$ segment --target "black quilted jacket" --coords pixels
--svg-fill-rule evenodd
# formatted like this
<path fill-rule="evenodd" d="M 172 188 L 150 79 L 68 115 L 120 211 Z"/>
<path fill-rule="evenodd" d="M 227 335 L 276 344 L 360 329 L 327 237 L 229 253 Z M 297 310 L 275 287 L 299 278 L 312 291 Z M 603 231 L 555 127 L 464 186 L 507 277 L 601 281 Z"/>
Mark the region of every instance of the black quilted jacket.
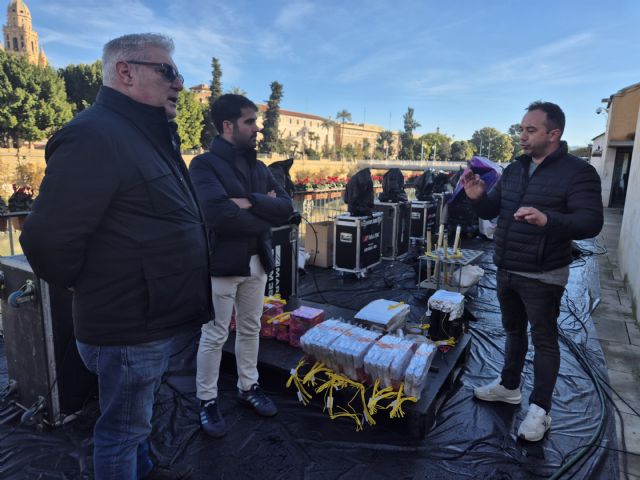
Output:
<path fill-rule="evenodd" d="M 500 180 L 490 192 L 472 204 L 478 215 L 486 219 L 499 217 L 495 238 L 495 251 L 494 260 L 497 266 L 513 271 L 544 272 L 568 265 L 572 262 L 571 241 L 593 237 L 599 233 L 603 224 L 603 213 L 600 178 L 594 168 L 586 162 L 568 153 L 566 142 L 561 142 L 561 146 L 540 164 L 530 178 L 528 174 L 531 157 L 526 155 L 519 157 L 505 169 Z M 513 219 L 513 215 L 520 206 L 532 206 L 545 213 L 549 221 L 543 228 Z"/>

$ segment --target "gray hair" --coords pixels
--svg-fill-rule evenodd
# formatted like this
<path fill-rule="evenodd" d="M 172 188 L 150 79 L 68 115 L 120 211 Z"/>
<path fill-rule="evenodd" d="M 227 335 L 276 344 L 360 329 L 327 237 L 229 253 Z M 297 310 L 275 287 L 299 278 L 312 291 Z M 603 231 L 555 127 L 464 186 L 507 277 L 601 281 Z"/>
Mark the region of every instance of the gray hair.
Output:
<path fill-rule="evenodd" d="M 116 77 L 116 65 L 118 61 L 134 60 L 141 61 L 145 60 L 145 49 L 149 47 L 157 47 L 172 55 L 175 47 L 173 40 L 165 35 L 153 33 L 144 33 L 142 34 L 129 34 L 113 39 L 104 45 L 102 59 L 102 67 L 103 85 L 110 86 L 114 84 Z"/>

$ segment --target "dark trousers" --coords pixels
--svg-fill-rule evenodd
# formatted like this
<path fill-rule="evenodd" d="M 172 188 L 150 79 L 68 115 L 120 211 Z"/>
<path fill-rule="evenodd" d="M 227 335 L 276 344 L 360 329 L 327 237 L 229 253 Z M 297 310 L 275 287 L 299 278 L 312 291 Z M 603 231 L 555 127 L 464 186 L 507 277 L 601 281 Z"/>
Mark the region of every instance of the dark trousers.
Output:
<path fill-rule="evenodd" d="M 531 324 L 531 336 L 534 347 L 534 388 L 528 402 L 534 403 L 548 412 L 551 407 L 551 400 L 559 369 L 560 361 L 557 320 L 560 312 L 560 304 L 565 287 L 543 283 L 538 280 L 515 274 L 499 269 L 497 275 L 497 292 L 502 314 L 502 322 L 506 333 L 505 354 L 505 362 L 502 372 L 502 384 L 505 388 L 514 389 L 520 386 L 522 372 L 528 348 L 527 326 Z"/>

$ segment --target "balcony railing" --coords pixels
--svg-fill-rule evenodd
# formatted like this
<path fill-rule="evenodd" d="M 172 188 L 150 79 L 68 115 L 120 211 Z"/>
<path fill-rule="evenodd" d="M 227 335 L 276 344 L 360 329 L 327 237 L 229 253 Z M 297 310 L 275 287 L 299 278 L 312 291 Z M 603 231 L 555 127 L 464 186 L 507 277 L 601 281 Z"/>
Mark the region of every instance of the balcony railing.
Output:
<path fill-rule="evenodd" d="M 24 221 L 29 212 L 27 211 L 23 211 L 19 212 L 13 212 L 4 214 L 0 214 L 0 256 L 14 255 L 22 253 L 21 247 L 18 241 L 18 234 L 21 232 Z"/>

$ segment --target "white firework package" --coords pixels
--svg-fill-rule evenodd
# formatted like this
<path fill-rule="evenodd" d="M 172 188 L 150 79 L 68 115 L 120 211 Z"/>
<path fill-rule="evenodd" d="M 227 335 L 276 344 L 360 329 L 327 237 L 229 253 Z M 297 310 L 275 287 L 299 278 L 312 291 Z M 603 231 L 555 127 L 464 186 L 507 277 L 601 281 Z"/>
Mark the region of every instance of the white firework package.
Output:
<path fill-rule="evenodd" d="M 373 381 L 379 379 L 384 387 L 390 387 L 397 389 L 404 380 L 405 372 L 413 354 L 414 343 L 392 335 L 385 335 L 377 341 L 369 350 L 364 359 L 364 367 L 365 371 Z"/>
<path fill-rule="evenodd" d="M 345 374 L 350 378 L 359 381 L 365 380 L 366 376 L 363 368 L 365 355 L 374 343 L 381 335 L 379 332 L 372 331 L 356 326 L 356 327 L 346 331 L 331 345 L 331 349 L 341 368 L 341 372 Z"/>
<path fill-rule="evenodd" d="M 412 396 L 419 400 L 421 393 L 425 387 L 427 382 L 427 377 L 431 363 L 436 351 L 436 345 L 433 343 L 422 343 L 415 352 L 406 370 L 405 377 L 405 392 L 407 396 Z"/>

